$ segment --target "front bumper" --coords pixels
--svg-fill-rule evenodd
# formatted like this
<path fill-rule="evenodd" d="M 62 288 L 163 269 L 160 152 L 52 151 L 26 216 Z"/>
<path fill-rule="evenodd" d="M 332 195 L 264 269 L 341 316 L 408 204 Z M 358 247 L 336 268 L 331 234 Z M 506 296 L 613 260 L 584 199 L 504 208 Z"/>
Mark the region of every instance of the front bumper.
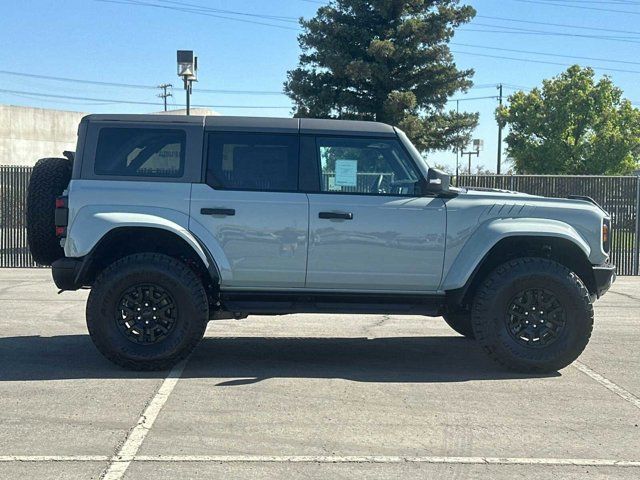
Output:
<path fill-rule="evenodd" d="M 604 265 L 598 265 L 592 267 L 595 282 L 596 292 L 597 298 L 599 298 L 607 292 L 616 279 L 615 266 L 610 264 Z"/>

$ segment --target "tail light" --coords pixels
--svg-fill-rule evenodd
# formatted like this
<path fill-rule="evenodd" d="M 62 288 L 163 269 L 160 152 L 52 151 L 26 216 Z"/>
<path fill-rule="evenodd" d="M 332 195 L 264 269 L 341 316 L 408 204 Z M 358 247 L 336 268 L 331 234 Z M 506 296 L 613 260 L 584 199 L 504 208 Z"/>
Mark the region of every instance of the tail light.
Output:
<path fill-rule="evenodd" d="M 62 238 L 66 237 L 68 221 L 68 200 L 66 196 L 61 196 L 56 198 L 55 203 L 55 232 L 56 236 Z"/>
<path fill-rule="evenodd" d="M 604 219 L 602 227 L 602 241 L 603 249 L 606 253 L 610 253 L 611 243 L 611 222 L 609 218 Z"/>

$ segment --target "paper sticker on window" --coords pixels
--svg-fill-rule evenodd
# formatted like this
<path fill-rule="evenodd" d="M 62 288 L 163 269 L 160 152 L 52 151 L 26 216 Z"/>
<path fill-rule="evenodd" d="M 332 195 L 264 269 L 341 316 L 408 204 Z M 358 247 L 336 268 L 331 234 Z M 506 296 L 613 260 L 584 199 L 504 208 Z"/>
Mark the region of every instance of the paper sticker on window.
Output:
<path fill-rule="evenodd" d="M 354 187 L 357 186 L 357 160 L 336 160 L 335 165 L 335 185 L 338 186 Z"/>

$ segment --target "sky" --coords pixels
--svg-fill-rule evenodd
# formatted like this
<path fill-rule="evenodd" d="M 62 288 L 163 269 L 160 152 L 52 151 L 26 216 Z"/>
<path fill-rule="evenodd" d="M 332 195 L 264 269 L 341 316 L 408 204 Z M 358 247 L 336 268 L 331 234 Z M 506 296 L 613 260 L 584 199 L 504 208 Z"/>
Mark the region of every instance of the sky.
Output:
<path fill-rule="evenodd" d="M 0 26 L 0 91 L 0 103 L 96 113 L 146 113 L 163 109 L 157 84 L 173 83 L 169 108 L 181 108 L 185 95 L 176 72 L 176 49 L 193 49 L 199 57 L 199 82 L 195 84 L 191 104 L 207 106 L 224 115 L 291 116 L 291 101 L 281 93 L 287 70 L 295 68 L 299 54 L 297 17 L 311 18 L 324 1 L 318 0 L 26 0 L 4 3 Z M 503 83 L 505 99 L 517 89 L 538 87 L 544 79 L 556 76 L 572 64 L 594 67 L 598 76 L 609 75 L 631 101 L 640 105 L 640 59 L 637 54 L 640 41 L 640 0 L 466 0 L 477 9 L 477 18 L 458 29 L 450 45 L 459 69 L 473 68 L 474 88 L 451 98 L 448 108 L 455 110 L 458 99 L 460 111 L 480 112 L 480 122 L 472 137 L 484 140 L 484 149 L 471 164 L 495 171 L 499 134 L 494 116 L 498 92 L 496 86 Z M 430 152 L 427 161 L 455 169 L 456 155 L 451 152 Z M 42 76 L 121 84 L 117 86 L 56 80 Z"/>

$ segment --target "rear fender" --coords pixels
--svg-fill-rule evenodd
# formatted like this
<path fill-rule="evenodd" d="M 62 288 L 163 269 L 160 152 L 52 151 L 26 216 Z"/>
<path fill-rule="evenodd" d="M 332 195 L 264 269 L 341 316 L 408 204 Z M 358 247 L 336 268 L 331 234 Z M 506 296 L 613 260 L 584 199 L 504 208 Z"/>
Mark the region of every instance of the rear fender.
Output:
<path fill-rule="evenodd" d="M 166 230 L 176 235 L 186 242 L 195 252 L 209 271 L 214 268 L 219 279 L 217 263 L 201 242 L 188 229 L 189 216 L 176 210 L 160 208 L 148 208 L 140 209 L 127 207 L 127 211 L 119 211 L 113 208 L 107 209 L 103 206 L 86 206 L 77 212 L 68 228 L 68 232 L 64 247 L 66 257 L 86 257 L 110 231 L 121 228 L 132 227 L 145 227 Z"/>

